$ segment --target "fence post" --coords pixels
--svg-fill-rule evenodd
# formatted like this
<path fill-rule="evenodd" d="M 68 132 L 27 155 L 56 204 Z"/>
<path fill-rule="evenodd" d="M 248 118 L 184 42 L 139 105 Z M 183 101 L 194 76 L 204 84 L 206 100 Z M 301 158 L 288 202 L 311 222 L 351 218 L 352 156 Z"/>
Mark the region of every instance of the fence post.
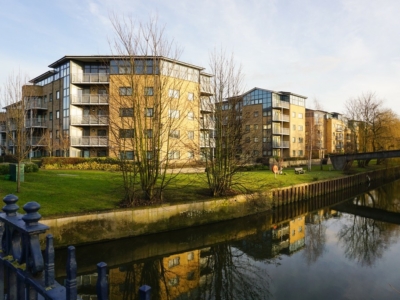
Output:
<path fill-rule="evenodd" d="M 107 269 L 107 264 L 103 262 L 97 264 L 97 270 L 98 274 L 96 286 L 97 298 L 99 300 L 108 300 L 108 292 L 107 273 L 106 275 Z"/>
<path fill-rule="evenodd" d="M 55 277 L 55 271 L 54 260 L 55 256 L 53 242 L 53 236 L 50 234 L 46 236 L 46 240 L 45 259 L 45 286 L 47 287 L 51 287 L 54 285 Z"/>
<path fill-rule="evenodd" d="M 76 300 L 77 298 L 77 282 L 76 278 L 77 270 L 77 266 L 75 252 L 75 247 L 73 246 L 69 246 L 68 249 L 67 265 L 66 269 L 67 273 L 66 286 L 66 299 L 69 300 Z"/>
<path fill-rule="evenodd" d="M 147 285 L 144 285 L 139 288 L 139 299 L 142 300 L 150 300 L 151 294 L 151 287 Z"/>

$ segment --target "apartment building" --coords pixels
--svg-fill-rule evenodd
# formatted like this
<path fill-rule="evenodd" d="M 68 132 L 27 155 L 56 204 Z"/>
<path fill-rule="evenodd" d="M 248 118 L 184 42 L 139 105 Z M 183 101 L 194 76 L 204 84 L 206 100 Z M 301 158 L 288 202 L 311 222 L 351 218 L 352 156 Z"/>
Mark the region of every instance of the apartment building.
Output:
<path fill-rule="evenodd" d="M 306 109 L 306 123 L 307 141 L 306 150 L 308 155 L 309 151 L 312 150 L 312 157 L 317 158 L 323 158 L 324 154 L 333 153 L 349 153 L 356 152 L 358 148 L 358 125 L 356 121 L 347 119 L 344 115 L 334 112 L 329 113 L 324 111 L 318 110 Z"/>
<path fill-rule="evenodd" d="M 6 115 L 4 112 L 0 112 L 0 156 L 6 153 Z"/>
<path fill-rule="evenodd" d="M 204 68 L 163 57 L 91 56 L 73 56 L 67 55 L 49 65 L 50 70 L 34 78 L 23 88 L 25 117 L 25 126 L 29 135 L 27 146 L 32 148 L 31 156 L 46 156 L 50 154 L 57 156 L 82 157 L 124 156 L 132 160 L 139 144 L 147 149 L 147 155 L 151 157 L 156 151 L 176 161 L 185 161 L 189 159 L 197 159 L 202 151 L 201 147 L 210 147 L 210 143 L 206 142 L 211 125 L 204 126 L 203 120 L 207 119 L 211 113 L 209 84 L 211 75 L 204 72 Z M 5 150 L 13 153 L 12 145 Z M 0 135 L 4 128 L 0 125 Z M 4 140 L 2 134 L 0 142 Z"/>
<path fill-rule="evenodd" d="M 236 104 L 241 112 L 240 118 L 242 126 L 242 133 L 241 154 L 244 159 L 249 162 L 255 162 L 270 157 L 279 157 L 283 158 L 296 157 L 304 157 L 305 153 L 305 102 L 307 97 L 296 94 L 290 92 L 276 91 L 258 88 L 253 88 L 236 99 L 240 100 Z M 227 110 L 231 108 L 228 100 L 223 109 Z"/>

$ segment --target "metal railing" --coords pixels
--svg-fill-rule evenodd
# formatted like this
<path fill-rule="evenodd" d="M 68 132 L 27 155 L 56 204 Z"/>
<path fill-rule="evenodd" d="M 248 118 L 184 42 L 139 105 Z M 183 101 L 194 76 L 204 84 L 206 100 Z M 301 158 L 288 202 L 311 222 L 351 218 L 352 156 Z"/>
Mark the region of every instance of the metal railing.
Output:
<path fill-rule="evenodd" d="M 273 148 L 289 148 L 289 142 L 287 141 L 282 141 L 280 142 L 273 142 L 272 145 Z"/>
<path fill-rule="evenodd" d="M 88 146 L 107 147 L 108 145 L 108 137 L 102 136 L 84 136 L 80 137 L 71 137 L 71 146 Z"/>
<path fill-rule="evenodd" d="M 108 83 L 109 81 L 109 74 L 107 73 L 74 73 L 76 74 L 72 74 L 72 82 L 75 83 Z"/>
<path fill-rule="evenodd" d="M 43 137 L 31 137 L 27 139 L 27 142 L 28 146 L 43 146 L 45 145 L 45 141 L 44 141 Z"/>
<path fill-rule="evenodd" d="M 71 103 L 74 104 L 94 105 L 99 105 L 103 104 L 105 105 L 109 104 L 109 95 L 105 94 L 91 94 L 89 95 L 71 95 Z"/>
<path fill-rule="evenodd" d="M 273 134 L 277 134 L 288 135 L 290 134 L 290 130 L 287 128 L 273 128 Z"/>
<path fill-rule="evenodd" d="M 33 109 L 47 109 L 47 104 L 44 100 L 43 98 L 30 98 L 30 99 L 26 101 L 25 108 L 26 110 Z"/>
<path fill-rule="evenodd" d="M 275 121 L 282 121 L 289 122 L 290 118 L 290 116 L 289 115 L 285 115 L 281 114 L 282 115 L 273 115 L 272 120 Z"/>
<path fill-rule="evenodd" d="M 109 121 L 109 120 L 108 116 L 72 116 L 71 119 L 71 125 L 108 125 Z"/>
<path fill-rule="evenodd" d="M 290 107 L 290 106 L 289 102 L 281 101 L 272 101 L 272 107 L 288 108 Z"/>
<path fill-rule="evenodd" d="M 42 118 L 34 118 L 32 119 L 27 119 L 25 120 L 25 124 L 26 128 L 35 127 L 47 128 L 47 122 Z"/>
<path fill-rule="evenodd" d="M 55 279 L 55 256 L 53 236 L 49 233 L 46 237 L 46 245 L 43 254 L 39 240 L 39 235 L 45 233 L 50 227 L 38 222 L 42 216 L 38 213 L 40 206 L 37 202 L 28 202 L 22 207 L 27 214 L 23 215 L 17 212 L 19 208 L 17 204 L 18 197 L 11 194 L 2 198 L 5 204 L 0 215 L 0 239 L 2 239 L 0 257 L 0 299 L 37 299 L 60 300 L 77 300 L 82 298 L 78 295 L 77 274 L 77 268 L 75 247 L 69 246 L 67 250 L 67 255 L 65 287 L 58 283 Z M 97 266 L 97 280 L 96 289 L 97 299 L 102 300 L 109 299 L 107 275 L 107 264 L 101 261 Z M 139 300 L 150 300 L 151 286 L 144 285 L 139 288 Z"/>

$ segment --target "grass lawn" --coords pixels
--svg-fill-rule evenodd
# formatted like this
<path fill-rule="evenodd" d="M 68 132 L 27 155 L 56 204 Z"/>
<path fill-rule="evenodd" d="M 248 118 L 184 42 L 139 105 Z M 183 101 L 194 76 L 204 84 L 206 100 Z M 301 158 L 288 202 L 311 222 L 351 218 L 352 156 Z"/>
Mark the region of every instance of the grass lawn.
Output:
<path fill-rule="evenodd" d="M 41 170 L 36 173 L 25 173 L 25 182 L 21 183 L 21 192 L 16 194 L 16 182 L 6 181 L 3 175 L 0 179 L 0 197 L 13 193 L 19 197 L 20 212 L 23 213 L 22 207 L 26 202 L 33 201 L 40 203 L 41 207 L 40 213 L 45 217 L 108 210 L 118 208 L 123 195 L 122 186 L 122 175 L 118 172 L 86 171 L 58 170 Z M 236 184 L 234 188 L 243 192 L 254 192 L 320 180 L 345 176 L 342 171 L 330 171 L 329 166 L 324 165 L 322 171 L 319 166 L 313 166 L 312 171 L 298 175 L 294 174 L 293 168 L 284 169 L 285 175 L 277 175 L 276 178 L 270 170 L 258 170 L 238 173 L 234 181 Z M 165 193 L 166 202 L 174 203 L 184 201 L 192 201 L 209 199 L 205 172 L 196 174 L 180 174 L 173 178 Z M 371 165 L 362 169 L 352 168 L 352 173 L 370 171 L 384 166 Z"/>

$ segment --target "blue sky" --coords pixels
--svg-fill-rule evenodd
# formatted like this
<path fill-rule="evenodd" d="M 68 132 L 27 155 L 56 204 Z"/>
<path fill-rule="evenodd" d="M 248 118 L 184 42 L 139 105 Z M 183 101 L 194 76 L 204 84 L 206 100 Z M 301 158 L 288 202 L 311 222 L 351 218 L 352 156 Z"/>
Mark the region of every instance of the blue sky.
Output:
<path fill-rule="evenodd" d="M 81 55 L 110 54 L 108 39 L 114 36 L 108 17 L 111 12 L 145 22 L 153 15 L 157 15 L 160 24 L 165 24 L 166 34 L 183 48 L 182 61 L 208 68 L 208 55 L 213 49 L 222 47 L 228 52 L 233 52 L 238 62 L 242 64 L 246 78 L 245 83 L 247 90 L 257 87 L 280 91 L 288 91 L 307 96 L 307 107 L 313 108 L 314 99 L 318 100 L 324 110 L 345 113 L 345 102 L 366 92 L 374 92 L 390 108 L 400 114 L 400 4 L 399 0 L 206 0 L 199 1 L 179 0 L 65 0 L 61 1 L 47 0 L 0 0 L 0 64 L 0 86 L 11 72 L 20 71 L 32 78 L 48 70 L 48 65 L 65 55 Z"/>

